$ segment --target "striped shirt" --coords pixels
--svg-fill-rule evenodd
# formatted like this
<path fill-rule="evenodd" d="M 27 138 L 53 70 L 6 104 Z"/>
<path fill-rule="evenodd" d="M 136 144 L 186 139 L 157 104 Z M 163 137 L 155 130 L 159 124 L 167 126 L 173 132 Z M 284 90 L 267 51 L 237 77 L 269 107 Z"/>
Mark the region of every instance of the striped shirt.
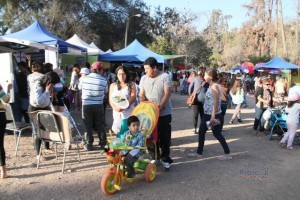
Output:
<path fill-rule="evenodd" d="M 107 80 L 99 74 L 95 73 L 91 73 L 85 77 L 81 79 L 81 84 L 80 86 L 82 90 L 82 104 L 85 105 L 103 104 L 103 100 L 105 96 L 105 95 L 108 91 L 108 89 Z"/>

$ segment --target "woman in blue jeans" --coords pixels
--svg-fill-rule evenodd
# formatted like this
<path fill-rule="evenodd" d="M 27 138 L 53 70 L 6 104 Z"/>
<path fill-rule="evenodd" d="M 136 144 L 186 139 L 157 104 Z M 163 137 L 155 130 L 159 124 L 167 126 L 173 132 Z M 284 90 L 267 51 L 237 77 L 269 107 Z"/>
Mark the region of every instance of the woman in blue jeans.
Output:
<path fill-rule="evenodd" d="M 199 137 L 197 153 L 197 157 L 202 158 L 203 151 L 205 139 L 205 134 L 208 128 L 206 123 L 209 122 L 212 129 L 213 134 L 218 140 L 222 146 L 224 150 L 224 155 L 219 158 L 221 160 L 227 160 L 232 159 L 229 148 L 225 139 L 221 133 L 222 131 L 222 125 L 224 121 L 224 117 L 223 117 L 221 109 L 221 105 L 222 93 L 221 88 L 216 82 L 218 79 L 218 72 L 214 69 L 208 69 L 205 73 L 205 80 L 209 83 L 209 87 L 205 95 L 204 108 L 204 114 L 200 124 Z"/>

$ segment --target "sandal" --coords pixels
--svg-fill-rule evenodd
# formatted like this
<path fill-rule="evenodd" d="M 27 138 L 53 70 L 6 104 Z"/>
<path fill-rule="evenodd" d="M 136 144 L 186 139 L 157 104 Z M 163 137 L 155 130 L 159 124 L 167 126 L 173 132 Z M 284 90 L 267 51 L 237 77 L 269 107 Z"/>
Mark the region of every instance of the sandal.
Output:
<path fill-rule="evenodd" d="M 281 142 L 278 143 L 278 144 L 281 148 L 285 148 L 286 146 L 286 144 Z"/>
<path fill-rule="evenodd" d="M 202 155 L 201 155 L 197 153 L 189 153 L 188 152 L 187 157 L 194 157 L 198 159 L 202 159 Z"/>
<path fill-rule="evenodd" d="M 225 154 L 227 155 L 220 156 L 218 159 L 223 161 L 227 160 L 231 160 L 232 158 L 232 156 L 228 154 L 229 155 Z"/>

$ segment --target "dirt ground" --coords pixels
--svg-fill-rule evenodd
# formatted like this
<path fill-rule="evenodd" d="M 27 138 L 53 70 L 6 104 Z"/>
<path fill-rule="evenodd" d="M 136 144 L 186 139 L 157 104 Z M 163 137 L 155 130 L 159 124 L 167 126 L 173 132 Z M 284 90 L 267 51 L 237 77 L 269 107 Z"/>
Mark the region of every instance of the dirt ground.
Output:
<path fill-rule="evenodd" d="M 243 124 L 228 124 L 234 110 L 228 109 L 224 127 L 224 133 L 234 158 L 228 161 L 221 161 L 216 158 L 224 153 L 222 148 L 211 132 L 207 132 L 203 160 L 186 156 L 196 150 L 198 137 L 193 133 L 191 116 L 193 111 L 187 107 L 185 103 L 187 96 L 182 96 L 173 92 L 172 97 L 173 108 L 172 135 L 172 143 L 171 156 L 174 160 L 171 170 L 166 172 L 159 165 L 156 180 L 152 183 L 146 183 L 141 173 L 133 183 L 124 182 L 121 191 L 112 196 L 105 196 L 100 189 L 100 182 L 104 171 L 109 165 L 105 157 L 100 153 L 99 149 L 90 152 L 80 149 L 82 162 L 78 163 L 75 149 L 68 151 L 66 161 L 67 166 L 65 174 L 61 174 L 62 158 L 42 162 L 38 170 L 34 164 L 35 155 L 30 132 L 26 132 L 21 138 L 19 149 L 19 155 L 15 158 L 14 153 L 15 144 L 13 135 L 6 135 L 5 140 L 5 146 L 7 154 L 7 167 L 10 178 L 0 181 L 0 199 L 6 200 L 29 199 L 54 199 L 123 199 L 243 199 L 299 199 L 300 172 L 299 157 L 300 146 L 296 145 L 297 150 L 291 151 L 279 148 L 277 144 L 279 138 L 275 136 L 274 140 L 267 140 L 264 135 L 257 136 L 252 129 L 254 110 L 254 98 L 249 96 L 249 107 L 242 110 Z M 79 112 L 72 114 L 81 128 L 82 124 Z M 106 113 L 108 124 L 111 124 L 111 109 Z"/>

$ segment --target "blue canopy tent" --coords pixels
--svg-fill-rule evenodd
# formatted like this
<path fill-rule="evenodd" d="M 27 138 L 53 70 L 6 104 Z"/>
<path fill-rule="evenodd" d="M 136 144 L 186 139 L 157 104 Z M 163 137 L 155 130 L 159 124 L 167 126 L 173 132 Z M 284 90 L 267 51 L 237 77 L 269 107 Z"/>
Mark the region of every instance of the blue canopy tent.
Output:
<path fill-rule="evenodd" d="M 281 58 L 278 56 L 276 56 L 276 57 L 266 63 L 263 64 L 258 66 L 255 66 L 254 69 L 255 70 L 266 68 L 269 69 L 283 69 L 281 70 L 288 69 L 298 69 L 298 66 L 285 61 Z"/>
<path fill-rule="evenodd" d="M 126 62 L 141 63 L 145 61 L 148 57 L 155 57 L 159 64 L 160 63 L 165 63 L 165 58 L 161 55 L 157 54 L 143 46 L 138 40 L 135 40 L 125 48 L 115 52 L 111 53 L 104 54 L 99 56 L 99 60 L 101 61 L 116 62 Z"/>
<path fill-rule="evenodd" d="M 51 33 L 42 25 L 37 21 L 35 21 L 35 22 L 26 28 L 17 32 L 8 35 L 4 35 L 10 38 L 12 38 L 28 40 L 49 45 L 53 45 L 57 47 L 59 51 L 59 53 L 66 53 L 78 50 L 81 51 L 86 52 L 86 49 L 81 47 L 76 46 L 66 42 Z"/>

